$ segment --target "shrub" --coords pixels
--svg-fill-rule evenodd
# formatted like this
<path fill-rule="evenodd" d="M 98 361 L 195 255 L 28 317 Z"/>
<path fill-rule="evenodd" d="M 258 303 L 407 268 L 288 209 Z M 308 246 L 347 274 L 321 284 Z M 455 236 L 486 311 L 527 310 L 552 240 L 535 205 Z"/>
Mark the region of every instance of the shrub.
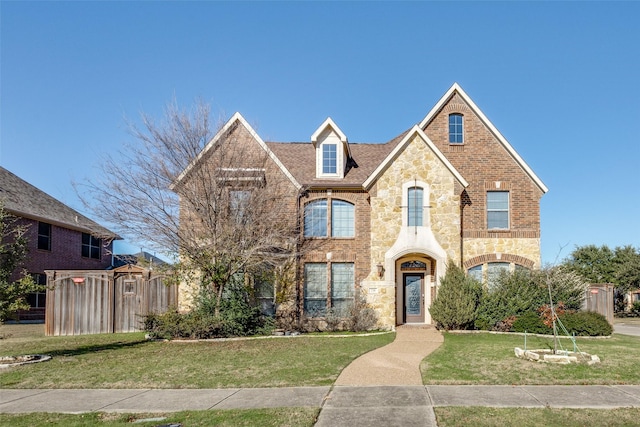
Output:
<path fill-rule="evenodd" d="M 476 319 L 478 305 L 482 294 L 482 285 L 474 279 L 466 275 L 462 269 L 453 263 L 451 261 L 447 267 L 447 272 L 441 282 L 436 298 L 433 302 L 430 311 L 432 317 L 439 327 L 447 330 L 458 329 L 468 329 L 472 328 Z"/>
<path fill-rule="evenodd" d="M 357 296 L 355 299 L 354 304 L 350 306 L 346 323 L 347 329 L 354 332 L 368 331 L 374 329 L 378 321 L 378 317 L 374 309 L 367 304 L 365 298 L 361 296 Z"/>
<path fill-rule="evenodd" d="M 559 316 L 559 319 L 570 334 L 574 334 L 577 336 L 608 336 L 612 334 L 613 329 L 604 316 L 595 312 L 580 311 L 578 312 L 568 312 Z"/>
<path fill-rule="evenodd" d="M 579 310 L 584 299 L 587 285 L 580 277 L 564 268 L 560 267 L 553 267 L 540 270 L 530 270 L 518 269 L 511 273 L 504 272 L 497 277 L 495 284 L 483 297 L 479 308 L 475 326 L 480 329 L 491 330 L 496 328 L 497 323 L 503 321 L 511 316 L 519 317 L 525 313 L 536 310 L 540 307 L 549 303 L 549 285 L 551 289 L 551 296 L 555 304 L 562 302 L 567 310 Z"/>
<path fill-rule="evenodd" d="M 178 338 L 200 339 L 267 334 L 273 330 L 275 320 L 261 315 L 260 308 L 252 305 L 247 290 L 241 284 L 229 284 L 220 305 L 220 316 L 215 316 L 216 295 L 207 288 L 203 288 L 195 298 L 195 307 L 191 312 L 183 313 L 172 310 L 163 314 L 149 314 L 144 319 L 144 329 L 153 338 L 169 339 Z"/>
<path fill-rule="evenodd" d="M 513 332 L 525 332 L 535 334 L 552 334 L 552 329 L 545 325 L 541 317 L 537 312 L 533 311 L 529 311 L 518 316 L 513 324 Z"/>

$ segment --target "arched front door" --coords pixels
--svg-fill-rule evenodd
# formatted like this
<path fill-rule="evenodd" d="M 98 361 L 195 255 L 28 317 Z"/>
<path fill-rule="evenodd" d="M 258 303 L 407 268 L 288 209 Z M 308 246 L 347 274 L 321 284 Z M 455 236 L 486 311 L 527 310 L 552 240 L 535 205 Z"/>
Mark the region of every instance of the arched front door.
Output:
<path fill-rule="evenodd" d="M 403 311 L 404 323 L 424 323 L 425 319 L 424 306 L 425 293 L 424 288 L 424 273 L 403 273 L 404 292 Z"/>
<path fill-rule="evenodd" d="M 430 317 L 428 311 L 432 299 L 433 283 L 434 260 L 426 256 L 419 254 L 413 254 L 398 259 L 395 264 L 396 270 L 396 322 L 398 325 L 408 323 L 426 323 L 430 322 Z"/>

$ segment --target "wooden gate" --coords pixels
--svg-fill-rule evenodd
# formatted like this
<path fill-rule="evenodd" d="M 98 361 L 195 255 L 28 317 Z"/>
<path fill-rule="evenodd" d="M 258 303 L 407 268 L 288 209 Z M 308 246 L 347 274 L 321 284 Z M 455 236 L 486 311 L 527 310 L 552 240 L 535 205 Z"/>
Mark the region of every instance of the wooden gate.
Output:
<path fill-rule="evenodd" d="M 178 298 L 177 286 L 165 286 L 161 275 L 151 276 L 152 272 L 137 266 L 126 266 L 107 271 L 47 271 L 47 302 L 45 320 L 45 335 L 73 335 L 140 331 L 143 327 L 143 317 L 150 312 L 160 313 L 177 306 Z"/>

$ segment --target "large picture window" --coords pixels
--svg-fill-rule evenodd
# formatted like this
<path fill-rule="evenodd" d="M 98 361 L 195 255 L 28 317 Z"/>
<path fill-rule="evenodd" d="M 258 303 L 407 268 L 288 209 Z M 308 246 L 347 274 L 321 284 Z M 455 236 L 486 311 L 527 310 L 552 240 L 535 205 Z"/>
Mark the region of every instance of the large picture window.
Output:
<path fill-rule="evenodd" d="M 86 233 L 82 233 L 82 257 L 94 259 L 101 259 L 101 239 L 95 237 L 91 235 Z"/>
<path fill-rule="evenodd" d="M 488 229 L 509 229 L 509 191 L 491 191 L 487 193 L 487 225 Z"/>

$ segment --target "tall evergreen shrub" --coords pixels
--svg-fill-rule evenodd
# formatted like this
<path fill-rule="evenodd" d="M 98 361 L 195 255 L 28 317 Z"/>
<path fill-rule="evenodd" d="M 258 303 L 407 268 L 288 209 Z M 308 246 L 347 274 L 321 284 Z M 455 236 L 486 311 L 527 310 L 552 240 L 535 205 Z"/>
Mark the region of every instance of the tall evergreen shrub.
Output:
<path fill-rule="evenodd" d="M 465 274 L 463 270 L 452 262 L 449 262 L 446 274 L 442 280 L 437 295 L 430 308 L 431 316 L 438 326 L 446 330 L 463 329 L 469 329 L 473 328 L 477 313 L 477 309 L 482 295 L 482 284 Z"/>

